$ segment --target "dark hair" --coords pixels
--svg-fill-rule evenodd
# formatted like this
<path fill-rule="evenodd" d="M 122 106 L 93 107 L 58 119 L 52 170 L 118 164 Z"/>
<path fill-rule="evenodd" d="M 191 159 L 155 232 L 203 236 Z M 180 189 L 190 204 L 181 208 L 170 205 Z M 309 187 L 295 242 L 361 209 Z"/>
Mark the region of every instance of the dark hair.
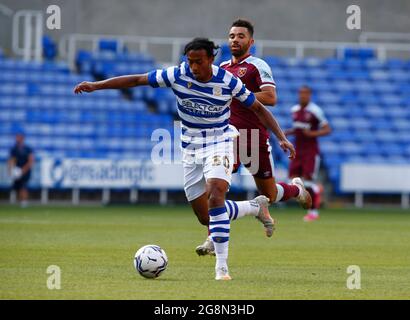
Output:
<path fill-rule="evenodd" d="M 299 89 L 300 90 L 305 89 L 312 93 L 312 88 L 310 86 L 306 85 L 302 85 Z"/>
<path fill-rule="evenodd" d="M 252 37 L 253 37 L 254 31 L 254 27 L 251 22 L 245 19 L 238 19 L 232 23 L 231 27 L 242 27 L 247 28 L 251 36 Z"/>
<path fill-rule="evenodd" d="M 216 54 L 215 50 L 219 49 L 219 46 L 216 46 L 214 42 L 206 38 L 195 38 L 187 44 L 186 45 L 184 49 L 184 55 L 187 55 L 188 52 L 192 50 L 199 50 L 204 49 L 209 57 L 215 57 L 217 53 Z"/>

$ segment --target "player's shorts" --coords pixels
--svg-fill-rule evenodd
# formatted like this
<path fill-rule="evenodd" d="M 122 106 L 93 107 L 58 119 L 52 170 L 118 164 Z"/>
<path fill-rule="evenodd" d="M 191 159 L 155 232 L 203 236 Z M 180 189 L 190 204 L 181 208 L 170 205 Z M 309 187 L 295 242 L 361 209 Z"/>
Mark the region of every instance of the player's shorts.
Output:
<path fill-rule="evenodd" d="M 320 166 L 320 157 L 317 153 L 312 155 L 296 155 L 296 158 L 290 162 L 289 171 L 289 177 L 302 177 L 307 180 L 311 180 L 314 181 L 315 179 L 316 181 Z"/>
<path fill-rule="evenodd" d="M 253 176 L 262 179 L 267 179 L 273 177 L 274 164 L 271 153 L 272 147 L 270 146 L 269 139 L 263 140 L 259 142 L 259 145 L 251 145 L 249 139 L 242 140 L 240 135 L 239 139 L 235 139 L 234 150 L 235 160 L 234 164 L 233 173 L 237 172 L 241 164 L 242 163 L 248 170 Z M 247 151 L 246 159 L 240 159 L 244 157 L 244 153 L 246 149 Z"/>
<path fill-rule="evenodd" d="M 13 190 L 19 191 L 19 190 L 27 188 L 27 186 L 31 176 L 31 173 L 29 172 L 25 174 L 20 178 L 14 181 L 12 187 Z"/>
<path fill-rule="evenodd" d="M 219 143 L 209 148 L 204 149 L 199 152 L 188 152 L 183 150 L 182 157 L 183 157 L 184 187 L 185 193 L 188 201 L 192 201 L 203 195 L 206 191 L 206 182 L 208 179 L 215 178 L 221 179 L 227 181 L 229 185 L 231 184 L 233 163 L 234 158 L 233 151 L 233 139 L 229 139 L 229 141 Z"/>

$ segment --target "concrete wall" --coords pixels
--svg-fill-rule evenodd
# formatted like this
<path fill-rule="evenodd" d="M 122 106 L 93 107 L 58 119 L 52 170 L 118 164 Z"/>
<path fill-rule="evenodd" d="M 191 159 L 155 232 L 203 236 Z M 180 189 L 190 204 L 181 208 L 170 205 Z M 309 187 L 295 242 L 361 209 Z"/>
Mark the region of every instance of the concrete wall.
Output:
<path fill-rule="evenodd" d="M 46 31 L 55 38 L 68 33 L 89 33 L 155 36 L 178 36 L 183 37 L 206 36 L 213 38 L 224 38 L 232 20 L 238 17 L 246 17 L 254 22 L 256 31 L 255 37 L 260 39 L 295 40 L 357 41 L 360 31 L 351 31 L 346 28 L 346 7 L 351 4 L 360 5 L 362 13 L 362 31 L 403 32 L 410 32 L 410 0 L 396 0 L 392 1 L 378 0 L 256 0 L 204 0 L 200 1 L 188 0 L 119 0 L 115 2 L 111 0 L 0 0 L 0 2 L 13 10 L 26 9 L 45 10 L 49 4 L 59 5 L 62 10 L 62 31 Z M 10 47 L 11 19 L 0 14 L 0 45 L 6 49 Z"/>

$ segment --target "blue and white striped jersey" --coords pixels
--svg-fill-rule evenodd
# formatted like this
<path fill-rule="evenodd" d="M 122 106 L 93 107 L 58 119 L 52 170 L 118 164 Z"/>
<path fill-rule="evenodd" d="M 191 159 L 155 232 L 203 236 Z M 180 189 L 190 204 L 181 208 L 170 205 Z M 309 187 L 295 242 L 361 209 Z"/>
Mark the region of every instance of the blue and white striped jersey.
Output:
<path fill-rule="evenodd" d="M 212 66 L 213 72 L 213 76 L 211 80 L 205 83 L 197 81 L 191 72 L 188 64 L 184 62 L 179 66 L 175 66 L 162 70 L 156 70 L 149 73 L 148 78 L 149 84 L 153 87 L 171 87 L 177 99 L 177 103 L 178 113 L 182 122 L 182 148 L 188 143 L 203 144 L 203 148 L 209 143 L 215 143 L 215 135 L 220 136 L 217 140 L 229 136 L 230 126 L 229 128 L 230 106 L 233 97 L 237 99 L 246 107 L 250 107 L 256 99 L 253 93 L 249 91 L 241 81 L 228 71 L 214 65 Z M 212 132 L 220 132 L 213 135 Z"/>

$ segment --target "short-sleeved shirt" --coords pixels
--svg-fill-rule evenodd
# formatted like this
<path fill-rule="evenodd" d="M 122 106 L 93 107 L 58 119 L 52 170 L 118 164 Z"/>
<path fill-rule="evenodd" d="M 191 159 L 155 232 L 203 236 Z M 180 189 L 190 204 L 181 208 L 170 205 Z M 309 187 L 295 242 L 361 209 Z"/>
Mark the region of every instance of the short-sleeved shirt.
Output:
<path fill-rule="evenodd" d="M 262 88 L 267 86 L 276 87 L 275 80 L 274 82 L 271 69 L 265 61 L 259 58 L 250 55 L 235 64 L 230 60 L 221 63 L 220 66 L 225 70 L 229 71 L 240 79 L 251 92 L 260 92 Z M 269 137 L 269 132 L 265 126 L 261 122 L 254 112 L 248 109 L 243 107 L 240 101 L 233 100 L 231 104 L 231 114 L 230 123 L 239 129 L 259 129 L 260 140 L 264 145 Z M 248 130 L 248 142 L 252 131 Z"/>
<path fill-rule="evenodd" d="M 30 147 L 25 145 L 21 146 L 15 145 L 10 151 L 10 157 L 12 157 L 16 159 L 16 166 L 20 168 L 24 167 L 27 163 L 28 163 L 30 155 L 34 152 L 33 151 Z"/>
<path fill-rule="evenodd" d="M 310 102 L 306 107 L 302 108 L 299 104 L 292 107 L 291 112 L 292 110 L 293 127 L 295 130 L 295 147 L 297 156 L 310 156 L 308 155 L 314 156 L 320 153 L 318 142 L 318 139 L 315 137 L 307 137 L 303 134 L 303 130 L 317 130 L 328 123 L 323 111 L 319 106 L 312 102 Z"/>
<path fill-rule="evenodd" d="M 224 140 L 229 134 L 233 134 L 229 123 L 231 102 L 233 98 L 238 99 L 241 103 L 244 109 L 250 107 L 256 99 L 253 93 L 248 90 L 240 79 L 236 78 L 233 74 L 213 64 L 212 69 L 213 75 L 211 80 L 207 82 L 201 82 L 195 79 L 187 63 L 183 62 L 180 66 L 175 66 L 162 70 L 157 70 L 153 71 L 148 74 L 148 82 L 153 87 L 171 87 L 177 99 L 177 110 L 182 122 L 182 147 L 185 148 L 189 143 L 201 144 L 205 147 L 209 144 Z M 218 141 L 215 141 L 215 136 L 211 135 L 213 131 L 218 132 Z"/>

